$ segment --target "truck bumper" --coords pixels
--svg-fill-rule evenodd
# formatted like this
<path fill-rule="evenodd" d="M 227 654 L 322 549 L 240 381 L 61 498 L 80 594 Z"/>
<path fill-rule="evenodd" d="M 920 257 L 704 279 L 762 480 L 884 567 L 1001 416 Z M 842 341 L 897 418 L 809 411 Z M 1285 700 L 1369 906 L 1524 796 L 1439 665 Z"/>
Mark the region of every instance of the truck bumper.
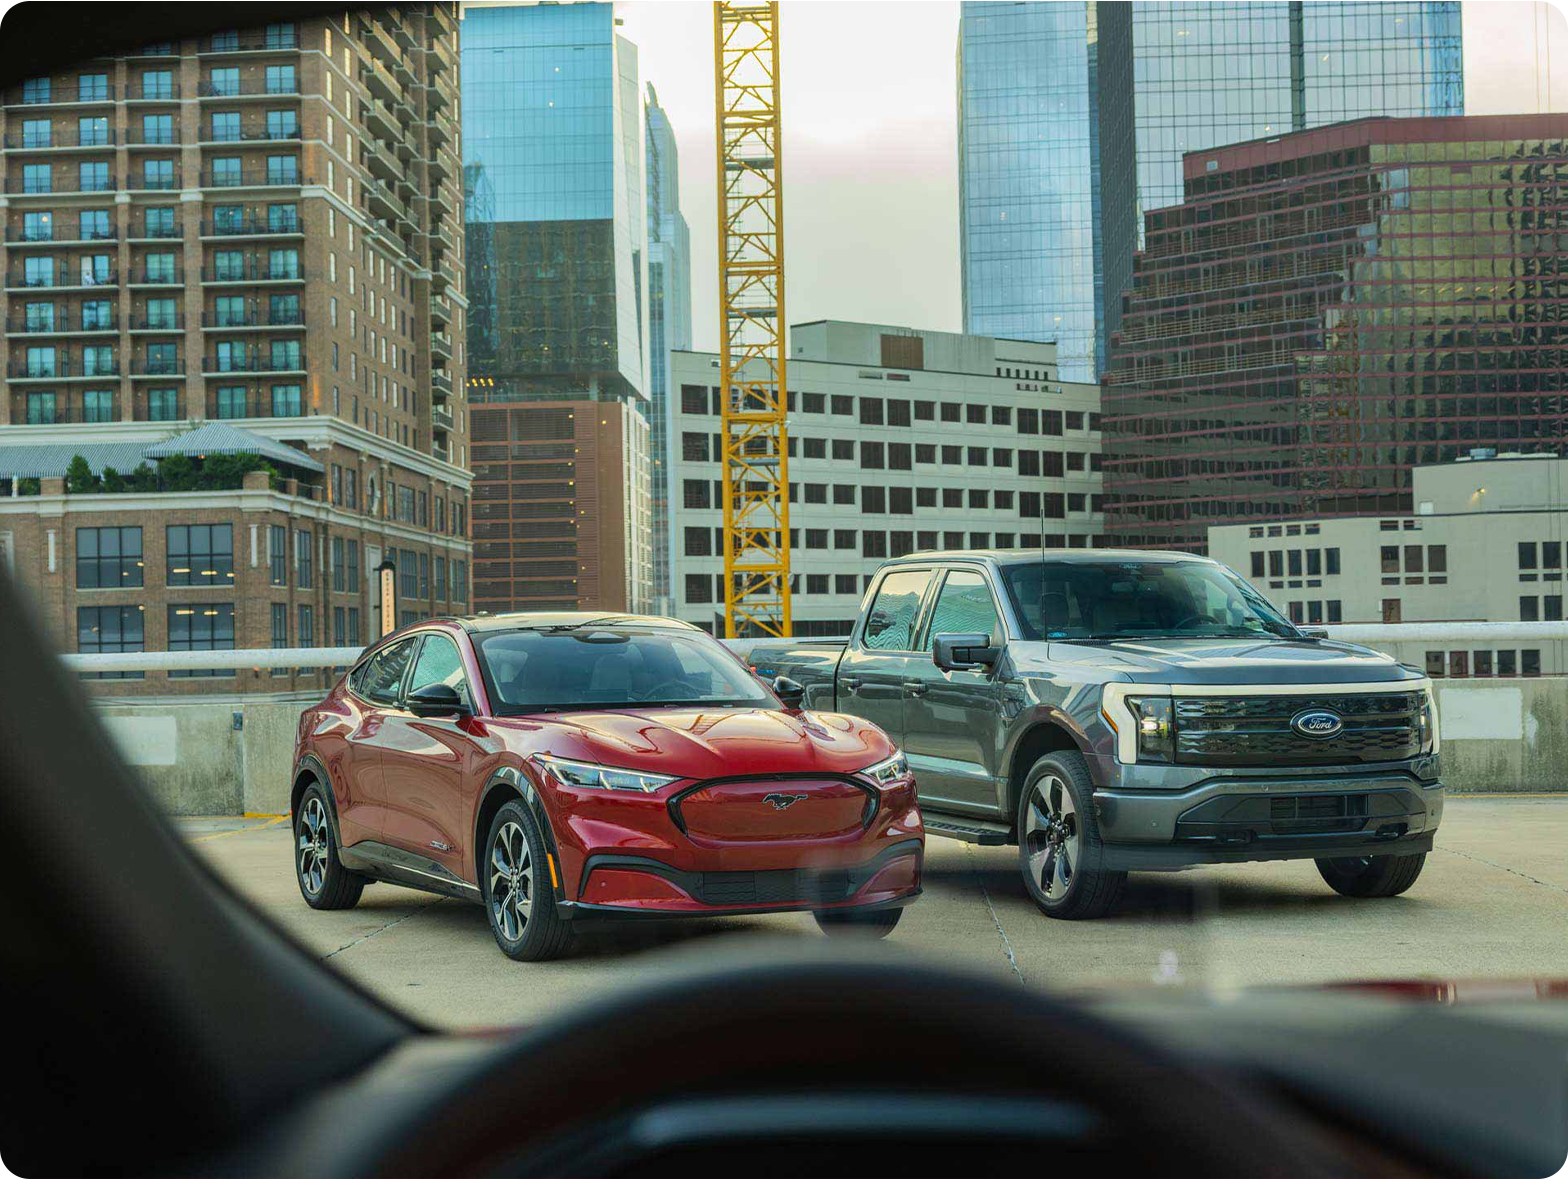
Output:
<path fill-rule="evenodd" d="M 1336 777 L 1218 777 L 1180 789 L 1140 789 L 1131 782 L 1094 792 L 1093 804 L 1105 852 L 1105 866 L 1112 870 L 1168 870 L 1203 864 L 1273 860 L 1415 854 L 1429 851 L 1442 814 L 1444 791 L 1441 781 L 1398 773 Z"/>

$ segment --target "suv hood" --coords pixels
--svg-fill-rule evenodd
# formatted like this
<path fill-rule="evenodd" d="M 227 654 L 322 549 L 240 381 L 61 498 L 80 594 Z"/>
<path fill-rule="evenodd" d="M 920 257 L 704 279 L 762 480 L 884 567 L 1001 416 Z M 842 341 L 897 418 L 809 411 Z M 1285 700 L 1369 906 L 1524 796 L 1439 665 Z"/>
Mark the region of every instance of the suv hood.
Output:
<path fill-rule="evenodd" d="M 1343 642 L 1198 638 L 1116 640 L 1095 643 L 1054 640 L 1031 646 L 1048 648 L 1047 657 L 1054 664 L 1075 664 L 1122 676 L 1133 682 L 1211 684 L 1330 684 L 1414 680 L 1423 678 L 1388 655 Z"/>
<path fill-rule="evenodd" d="M 498 734 L 510 729 L 532 732 L 530 746 L 555 756 L 616 767 L 693 779 L 771 774 L 852 774 L 892 755 L 896 748 L 880 729 L 859 718 L 840 714 L 755 708 L 656 707 L 632 710 L 581 711 L 486 721 Z"/>

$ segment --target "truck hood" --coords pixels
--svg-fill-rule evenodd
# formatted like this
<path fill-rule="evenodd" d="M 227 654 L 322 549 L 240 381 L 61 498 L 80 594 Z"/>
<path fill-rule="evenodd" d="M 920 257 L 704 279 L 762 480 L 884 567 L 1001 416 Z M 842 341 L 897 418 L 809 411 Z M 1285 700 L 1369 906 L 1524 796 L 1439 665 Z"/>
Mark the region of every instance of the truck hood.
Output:
<path fill-rule="evenodd" d="M 1343 642 L 1201 638 L 1166 638 L 1073 643 L 1057 640 L 1027 646 L 1046 649 L 1046 656 L 1052 664 L 1074 664 L 1121 676 L 1134 682 L 1210 684 L 1331 684 L 1415 680 L 1421 676 L 1385 654 Z M 1027 661 L 1020 660 L 1021 670 L 1027 671 Z"/>
<path fill-rule="evenodd" d="M 528 748 L 555 756 L 688 779 L 775 774 L 852 774 L 892 755 L 896 747 L 880 729 L 863 719 L 841 714 L 777 709 L 674 707 L 627 710 L 583 711 L 486 721 L 499 734 L 510 729 L 526 735 Z"/>

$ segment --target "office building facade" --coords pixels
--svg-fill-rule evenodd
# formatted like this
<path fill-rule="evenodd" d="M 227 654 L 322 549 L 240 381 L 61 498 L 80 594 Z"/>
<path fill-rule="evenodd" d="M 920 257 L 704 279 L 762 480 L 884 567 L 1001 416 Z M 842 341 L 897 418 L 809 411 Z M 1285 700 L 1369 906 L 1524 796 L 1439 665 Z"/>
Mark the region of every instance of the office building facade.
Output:
<path fill-rule="evenodd" d="M 791 326 L 788 371 L 790 508 L 793 622 L 795 635 L 847 634 L 872 573 L 886 559 L 925 549 L 1093 547 L 1101 531 L 1098 387 L 1060 380 L 1054 346 L 881 325 L 820 321 Z M 722 479 L 718 356 L 708 352 L 676 352 L 671 371 L 678 392 L 670 410 L 676 497 L 671 514 L 672 566 L 678 617 L 723 634 Z"/>
<path fill-rule="evenodd" d="M 0 399 L 0 455 L 11 556 L 21 580 L 39 593 L 51 576 L 50 617 L 66 650 L 76 649 L 88 612 L 119 607 L 107 585 L 77 581 L 78 557 L 107 528 L 152 561 L 196 542 L 230 554 L 227 638 L 326 642 L 355 609 L 363 619 L 373 604 L 366 576 L 338 582 L 331 556 L 354 540 L 362 573 L 371 551 L 409 553 L 413 591 L 400 605 L 412 617 L 466 605 L 468 493 L 461 221 L 457 12 L 451 3 L 352 13 L 151 45 L 25 82 L 4 95 L 5 240 L 0 255 L 6 277 L 5 396 Z M 243 486 L 234 470 L 206 471 L 211 456 L 142 453 L 206 422 L 304 454 L 267 489 Z M 236 592 L 237 568 L 273 558 L 249 533 L 265 510 L 313 520 L 303 541 L 285 521 L 289 558 L 301 544 L 305 574 Z M 152 651 L 179 640 L 163 615 L 143 623 L 135 639 Z M 49 492 L 79 450 L 93 479 Z M 451 596 L 454 562 L 464 569 L 461 598 Z M 442 594 L 432 586 L 436 558 L 447 572 Z M 164 589 L 187 588 L 173 564 Z"/>
<path fill-rule="evenodd" d="M 959 109 L 961 244 L 966 331 L 1058 340 L 1065 375 L 1088 380 L 1107 369 L 1107 339 L 1116 329 L 1132 253 L 1141 240 L 1141 214 L 1182 200 L 1182 153 L 1367 116 L 1446 116 L 1464 113 L 1459 0 L 1353 0 L 1343 3 L 1070 2 L 1060 4 L 964 3 L 960 32 Z"/>
<path fill-rule="evenodd" d="M 669 406 L 671 353 L 692 349 L 691 271 L 690 231 L 679 204 L 678 152 L 673 131 L 650 82 L 645 105 L 649 315 L 648 404 L 653 571 L 653 609 L 666 615 L 674 609 L 669 562 L 669 509 L 672 468 L 669 453 Z"/>
<path fill-rule="evenodd" d="M 1568 155 L 1568 115 L 1529 115 L 1415 120 L 1371 119 L 1187 155 L 1185 203 L 1147 215 L 1147 249 L 1139 255 L 1111 370 L 1104 379 L 1107 534 L 1117 544 L 1203 550 L 1210 527 L 1221 523 L 1409 512 L 1414 467 L 1453 460 L 1478 445 L 1513 451 L 1563 451 L 1568 373 L 1559 340 Z"/>
<path fill-rule="evenodd" d="M 1386 515 L 1261 521 L 1256 523 L 1217 525 L 1208 530 L 1210 555 L 1238 570 L 1295 622 L 1308 626 L 1365 623 L 1560 621 L 1564 619 L 1564 545 L 1568 530 L 1568 500 L 1564 497 L 1565 458 L 1551 454 L 1498 453 L 1490 448 L 1476 448 L 1472 457 L 1413 470 L 1413 511 Z M 1562 674 L 1563 642 L 1556 640 L 1500 640 L 1484 638 L 1469 643 L 1406 641 L 1378 645 L 1435 677 L 1475 677 Z"/>

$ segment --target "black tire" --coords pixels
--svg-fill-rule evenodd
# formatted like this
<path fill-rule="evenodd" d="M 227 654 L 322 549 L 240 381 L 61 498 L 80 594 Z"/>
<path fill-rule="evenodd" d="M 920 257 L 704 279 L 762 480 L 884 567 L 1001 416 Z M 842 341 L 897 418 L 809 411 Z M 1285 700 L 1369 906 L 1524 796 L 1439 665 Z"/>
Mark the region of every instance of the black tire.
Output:
<path fill-rule="evenodd" d="M 837 937 L 859 937 L 878 939 L 888 936 L 897 925 L 901 917 L 902 907 L 865 912 L 832 910 L 814 912 L 816 923 L 825 935 Z"/>
<path fill-rule="evenodd" d="M 1328 885 L 1342 895 L 1359 898 L 1389 897 L 1401 894 L 1412 886 L 1421 872 L 1426 858 L 1425 853 L 1408 855 L 1389 855 L 1352 858 L 1323 858 L 1315 861 L 1320 874 Z"/>
<path fill-rule="evenodd" d="M 352 908 L 358 903 L 367 882 L 364 877 L 350 871 L 341 864 L 338 857 L 338 846 L 331 819 L 331 803 L 320 784 L 313 782 L 302 796 L 294 818 L 294 862 L 297 882 L 306 904 L 321 911 Z"/>
<path fill-rule="evenodd" d="M 544 841 L 534 816 L 520 800 L 505 803 L 493 819 L 479 864 L 480 887 L 493 934 L 501 951 L 514 960 L 536 962 L 559 958 L 570 948 L 573 927 L 557 915 Z M 497 864 L 510 864 L 513 873 L 506 874 Z M 523 903 L 513 902 L 520 895 Z"/>
<path fill-rule="evenodd" d="M 1074 749 L 1046 754 L 1031 767 L 1020 795 L 1017 818 L 1021 873 L 1029 895 L 1047 916 L 1063 919 L 1093 919 L 1105 916 L 1119 901 L 1126 885 L 1126 872 L 1103 869 L 1103 845 L 1091 808 L 1092 782 L 1084 757 Z"/>

